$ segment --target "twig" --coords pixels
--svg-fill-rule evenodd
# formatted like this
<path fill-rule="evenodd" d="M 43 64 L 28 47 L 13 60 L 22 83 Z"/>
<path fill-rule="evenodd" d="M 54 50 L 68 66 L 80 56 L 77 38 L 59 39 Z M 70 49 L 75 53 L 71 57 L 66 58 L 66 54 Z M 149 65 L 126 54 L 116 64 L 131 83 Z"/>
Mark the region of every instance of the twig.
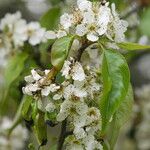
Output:
<path fill-rule="evenodd" d="M 62 123 L 61 128 L 61 132 L 59 137 L 57 150 L 62 150 L 64 141 L 65 141 L 66 135 L 66 130 L 67 122 L 65 119 Z"/>
<path fill-rule="evenodd" d="M 84 51 L 87 47 L 91 45 L 91 43 L 86 42 L 82 44 L 84 45 L 78 50 L 78 55 L 77 53 L 76 59 L 77 61 L 81 61 L 80 60 Z"/>

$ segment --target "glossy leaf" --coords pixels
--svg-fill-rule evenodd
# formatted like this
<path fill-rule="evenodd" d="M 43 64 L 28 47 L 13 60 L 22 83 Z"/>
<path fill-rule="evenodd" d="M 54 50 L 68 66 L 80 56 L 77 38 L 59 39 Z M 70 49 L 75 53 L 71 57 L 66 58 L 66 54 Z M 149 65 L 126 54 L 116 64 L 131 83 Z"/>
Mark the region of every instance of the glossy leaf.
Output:
<path fill-rule="evenodd" d="M 127 50 L 132 50 L 130 51 L 135 50 L 145 50 L 149 49 L 150 51 L 150 45 L 141 45 L 137 43 L 131 43 L 127 42 L 129 43 L 120 43 L 116 44 L 122 49 Z"/>
<path fill-rule="evenodd" d="M 58 70 L 60 70 L 62 67 L 67 57 L 73 41 L 74 37 L 75 36 L 66 36 L 61 38 L 57 40 L 56 40 L 52 47 L 51 52 L 51 62 L 54 67 Z"/>
<path fill-rule="evenodd" d="M 23 101 L 21 113 L 23 118 L 28 121 L 30 121 L 31 117 L 29 114 L 30 112 L 31 106 L 31 102 L 32 104 L 33 98 L 30 96 L 24 96 Z"/>
<path fill-rule="evenodd" d="M 119 107 L 126 96 L 128 89 L 130 78 L 128 66 L 123 56 L 116 51 L 112 50 L 105 50 L 103 53 L 102 71 L 103 89 L 103 93 L 102 97 L 100 101 L 100 109 L 102 116 L 103 126 L 102 124 L 103 132 L 105 131 L 109 121 L 113 115 Z"/>
<path fill-rule="evenodd" d="M 60 8 L 52 8 L 50 9 L 41 17 L 40 22 L 41 26 L 47 29 L 47 30 L 51 30 L 55 28 L 56 28 L 57 22 L 60 15 Z"/>
<path fill-rule="evenodd" d="M 41 146 L 46 145 L 47 141 L 47 129 L 44 119 L 44 113 L 43 113 L 39 111 L 37 115 L 36 116 L 35 120 L 34 121 L 34 125 L 33 129 L 34 127 L 34 132 L 40 145 Z"/>
<path fill-rule="evenodd" d="M 26 59 L 28 58 L 28 54 L 23 52 L 18 54 L 17 54 L 12 57 L 8 63 L 5 73 L 6 88 L 7 86 L 8 88 L 10 84 L 20 75 L 24 68 L 24 64 Z"/>
<path fill-rule="evenodd" d="M 115 144 L 117 140 L 119 133 L 121 127 L 128 121 L 131 116 L 132 111 L 133 97 L 133 93 L 131 85 L 130 84 L 128 91 L 126 98 L 125 98 L 118 109 L 115 113 L 113 117 L 113 119 L 111 125 L 110 132 L 108 134 L 109 142 L 111 149 L 114 149 Z"/>

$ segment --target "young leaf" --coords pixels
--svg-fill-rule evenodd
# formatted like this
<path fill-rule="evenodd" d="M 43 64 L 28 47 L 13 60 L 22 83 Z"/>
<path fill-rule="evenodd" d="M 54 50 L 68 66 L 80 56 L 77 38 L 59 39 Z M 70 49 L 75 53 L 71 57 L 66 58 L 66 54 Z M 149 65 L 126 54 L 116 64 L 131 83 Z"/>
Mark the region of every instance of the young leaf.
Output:
<path fill-rule="evenodd" d="M 51 52 L 51 62 L 54 67 L 58 70 L 60 70 L 62 67 L 67 57 L 73 41 L 74 37 L 75 36 L 66 36 L 61 38 L 57 40 L 56 40 L 52 47 Z"/>
<path fill-rule="evenodd" d="M 114 149 L 114 147 L 118 137 L 120 128 L 127 122 L 131 115 L 132 110 L 133 98 L 133 93 L 131 85 L 130 84 L 128 91 L 126 98 L 125 98 L 118 109 L 115 113 L 113 117 L 112 123 L 110 125 L 110 132 L 108 133 L 109 137 L 107 138 L 109 138 L 109 142 L 111 149 Z"/>
<path fill-rule="evenodd" d="M 123 56 L 116 51 L 112 50 L 104 50 L 103 56 L 102 69 L 103 90 L 103 94 L 101 99 L 100 102 L 100 109 L 102 116 L 103 125 L 102 126 L 103 132 L 105 132 L 107 125 L 109 121 L 120 105 L 124 99 L 127 93 L 130 79 L 130 76 L 128 66 Z"/>
<path fill-rule="evenodd" d="M 44 117 L 44 113 L 40 111 L 39 111 L 37 115 L 36 116 L 35 120 L 34 121 L 34 128 L 33 126 L 34 132 L 40 145 L 41 146 L 46 145 L 47 141 L 47 127 L 45 123 Z"/>
<path fill-rule="evenodd" d="M 41 26 L 47 29 L 47 30 L 51 30 L 54 29 L 57 23 L 58 19 L 60 15 L 60 8 L 52 8 L 49 10 L 41 17 L 40 22 Z"/>
<path fill-rule="evenodd" d="M 9 87 L 12 82 L 18 77 L 23 70 L 24 69 L 24 65 L 25 61 L 28 57 L 28 54 L 23 52 L 21 53 L 19 53 L 15 55 L 9 60 L 8 65 L 5 71 L 5 75 L 6 87 Z"/>
<path fill-rule="evenodd" d="M 150 45 L 142 45 L 135 43 L 131 43 L 127 42 L 129 43 L 120 43 L 116 44 L 122 49 L 129 50 L 133 51 L 131 50 L 145 50 L 150 49 Z"/>
<path fill-rule="evenodd" d="M 31 115 L 29 115 L 30 107 L 31 109 L 31 104 L 33 100 L 34 99 L 30 96 L 25 95 L 23 99 L 22 109 L 21 112 L 22 116 L 26 121 L 30 121 L 31 117 Z"/>

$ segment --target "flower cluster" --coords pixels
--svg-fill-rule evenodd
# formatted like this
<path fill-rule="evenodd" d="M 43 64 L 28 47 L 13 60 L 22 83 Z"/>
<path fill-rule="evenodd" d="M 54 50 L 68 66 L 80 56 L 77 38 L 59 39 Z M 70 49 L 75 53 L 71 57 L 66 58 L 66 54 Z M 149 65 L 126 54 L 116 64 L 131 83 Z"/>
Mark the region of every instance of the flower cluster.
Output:
<path fill-rule="evenodd" d="M 18 150 L 23 149 L 25 145 L 25 141 L 26 141 L 28 137 L 28 133 L 27 130 L 20 125 L 16 127 L 15 130 L 14 129 L 10 137 L 9 138 L 5 136 L 2 134 L 0 134 L 0 148 L 3 150 Z M 9 118 L 5 117 L 0 121 L 0 133 L 1 133 L 11 127 L 12 123 L 12 122 Z"/>
<path fill-rule="evenodd" d="M 24 77 L 27 83 L 26 87 L 23 87 L 23 91 L 25 94 L 32 95 L 36 98 L 38 97 L 38 108 L 46 112 L 50 113 L 57 112 L 56 117 L 56 122 L 61 122 L 67 119 L 69 126 L 69 130 L 73 131 L 73 136 L 74 136 L 73 140 L 80 140 L 80 147 L 82 146 L 86 148 L 91 150 L 96 148 L 99 149 L 102 147 L 100 142 L 98 142 L 95 136 L 101 129 L 101 117 L 99 109 L 97 108 L 98 100 L 100 96 L 101 86 L 101 82 L 98 80 L 97 75 L 90 67 L 83 68 L 79 62 L 72 58 L 65 61 L 64 65 L 61 71 L 62 75 L 65 79 L 60 83 L 56 83 L 53 81 L 47 84 L 43 85 L 43 81 L 45 81 L 47 73 L 48 73 L 52 70 L 45 71 L 41 73 L 39 71 L 33 70 L 31 71 L 31 75 Z M 70 146 L 66 141 L 66 147 Z M 72 136 L 67 138 L 72 140 Z"/>
<path fill-rule="evenodd" d="M 125 35 L 124 37 L 124 33 L 127 29 L 128 23 L 125 21 L 119 18 L 119 16 L 115 9 L 115 4 L 112 4 L 111 9 L 108 2 L 104 3 L 96 2 L 91 2 L 87 0 L 77 0 L 77 6 L 71 14 L 65 13 L 60 17 L 60 27 L 58 31 L 47 31 L 45 36 L 50 39 L 52 39 L 59 38 L 68 34 L 75 34 L 80 37 L 86 36 L 88 40 L 93 42 L 97 41 L 103 36 L 107 37 L 110 41 L 115 42 L 120 42 L 124 41 Z"/>
<path fill-rule="evenodd" d="M 6 54 L 12 50 L 16 50 L 22 46 L 24 45 L 24 43 L 28 41 L 30 44 L 34 46 L 42 42 L 44 42 L 46 41 L 45 34 L 46 31 L 44 27 L 43 29 L 38 22 L 33 22 L 27 23 L 26 20 L 22 19 L 21 17 L 22 17 L 20 12 L 17 12 L 13 14 L 6 14 L 4 18 L 0 20 L 0 32 L 1 30 L 0 39 L 0 51 L 5 51 L 5 55 Z"/>

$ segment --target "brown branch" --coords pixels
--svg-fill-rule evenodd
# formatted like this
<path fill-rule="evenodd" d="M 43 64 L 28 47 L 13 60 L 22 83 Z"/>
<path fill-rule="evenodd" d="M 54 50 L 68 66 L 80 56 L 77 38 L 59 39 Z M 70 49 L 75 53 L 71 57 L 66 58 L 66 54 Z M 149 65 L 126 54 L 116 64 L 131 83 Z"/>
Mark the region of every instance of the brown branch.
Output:
<path fill-rule="evenodd" d="M 67 122 L 65 119 L 62 123 L 61 128 L 61 132 L 59 137 L 57 150 L 62 150 L 63 146 L 66 136 L 66 130 Z"/>
<path fill-rule="evenodd" d="M 78 53 L 75 60 L 80 61 L 80 60 L 85 49 L 93 43 L 88 42 L 84 42 L 82 46 L 78 51 Z"/>

